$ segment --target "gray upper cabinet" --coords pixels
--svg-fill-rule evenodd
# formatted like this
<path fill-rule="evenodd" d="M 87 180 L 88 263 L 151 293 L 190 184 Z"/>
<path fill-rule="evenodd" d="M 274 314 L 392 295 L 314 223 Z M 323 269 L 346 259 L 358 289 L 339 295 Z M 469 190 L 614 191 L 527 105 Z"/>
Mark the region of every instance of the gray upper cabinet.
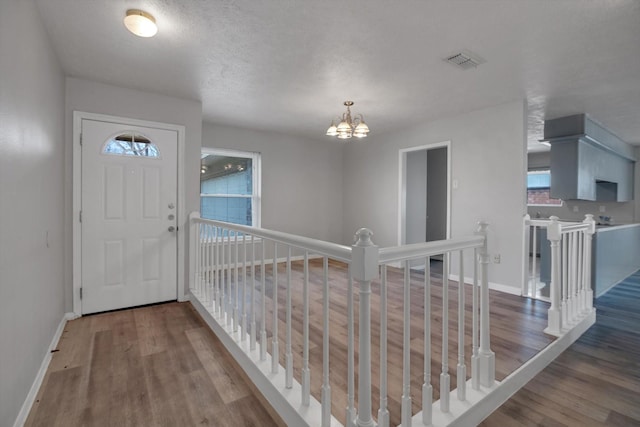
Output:
<path fill-rule="evenodd" d="M 566 200 L 576 199 L 596 201 L 612 201 L 625 202 L 633 199 L 634 166 L 633 148 L 584 115 L 578 115 L 545 121 L 545 139 L 551 143 L 551 197 Z"/>

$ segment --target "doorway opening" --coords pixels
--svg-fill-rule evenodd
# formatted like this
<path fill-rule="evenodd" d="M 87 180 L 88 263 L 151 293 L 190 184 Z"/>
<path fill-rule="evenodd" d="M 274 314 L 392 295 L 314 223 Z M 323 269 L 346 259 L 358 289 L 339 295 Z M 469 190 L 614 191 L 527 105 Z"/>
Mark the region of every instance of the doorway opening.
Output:
<path fill-rule="evenodd" d="M 451 168 L 450 141 L 446 141 L 427 145 L 400 150 L 399 155 L 400 187 L 398 241 L 398 245 L 436 241 L 450 238 L 451 194 Z M 425 267 L 417 260 L 411 267 L 417 269 Z"/>

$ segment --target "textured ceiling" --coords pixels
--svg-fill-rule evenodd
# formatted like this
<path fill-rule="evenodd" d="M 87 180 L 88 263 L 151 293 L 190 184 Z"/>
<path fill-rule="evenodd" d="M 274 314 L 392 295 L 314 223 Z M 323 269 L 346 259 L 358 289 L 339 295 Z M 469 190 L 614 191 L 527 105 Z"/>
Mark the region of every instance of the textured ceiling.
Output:
<path fill-rule="evenodd" d="M 354 111 L 362 112 L 373 133 L 388 132 L 424 121 L 524 98 L 529 104 L 529 139 L 532 144 L 540 137 L 543 119 L 585 112 L 628 142 L 640 142 L 640 2 L 636 0 L 446 0 L 442 1 L 334 0 L 236 0 L 37 0 L 43 20 L 67 75 L 202 101 L 205 121 L 321 137 L 332 119 L 343 111 L 342 102 L 347 99 L 355 101 Z M 153 39 L 137 38 L 126 31 L 121 21 L 128 8 L 140 8 L 155 15 L 160 31 Z M 469 71 L 458 70 L 441 59 L 464 48 L 479 54 L 487 63 Z"/>

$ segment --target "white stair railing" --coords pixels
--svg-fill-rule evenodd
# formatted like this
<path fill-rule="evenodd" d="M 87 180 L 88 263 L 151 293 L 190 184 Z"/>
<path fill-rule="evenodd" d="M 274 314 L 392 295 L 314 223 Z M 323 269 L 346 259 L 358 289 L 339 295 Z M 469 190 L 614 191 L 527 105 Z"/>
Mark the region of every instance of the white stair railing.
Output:
<path fill-rule="evenodd" d="M 575 326 L 593 310 L 593 294 L 591 280 L 592 256 L 592 237 L 595 232 L 595 222 L 592 214 L 587 214 L 583 222 L 561 222 L 555 215 L 546 220 L 533 220 L 526 214 L 524 218 L 524 243 L 523 258 L 524 262 L 523 295 L 536 297 L 536 287 L 540 282 L 547 264 L 543 255 L 544 249 L 539 250 L 541 254 L 539 268 L 536 254 L 539 248 L 546 243 L 538 238 L 538 230 L 545 228 L 550 247 L 549 256 L 549 295 L 550 307 L 548 313 L 548 325 L 544 332 L 555 336 L 559 336 Z"/>
<path fill-rule="evenodd" d="M 191 217 L 191 274 L 190 288 L 194 305 L 201 313 L 211 317 L 207 321 L 217 334 L 225 335 L 223 342 L 246 371 L 260 369 L 262 378 L 250 375 L 265 395 L 275 390 L 289 406 L 281 414 L 287 423 L 293 425 L 340 425 L 332 415 L 330 373 L 330 318 L 331 276 L 339 274 L 329 268 L 334 261 L 347 264 L 347 333 L 346 426 L 388 426 L 391 418 L 388 407 L 387 296 L 388 266 L 400 264 L 404 266 L 403 319 L 402 396 L 392 396 L 402 401 L 400 417 L 403 426 L 410 426 L 413 419 L 424 425 L 437 425 L 435 418 L 453 420 L 479 402 L 479 393 L 467 393 L 468 386 L 477 391 L 494 389 L 495 383 L 495 356 L 490 347 L 487 233 L 486 224 L 481 223 L 475 236 L 379 249 L 372 241 L 372 232 L 366 228 L 357 231 L 355 244 L 350 247 L 268 230 L 202 219 L 195 212 Z M 422 411 L 412 415 L 411 382 L 411 314 L 412 282 L 410 266 L 415 259 L 425 262 L 424 280 L 420 285 L 424 293 L 423 331 L 424 335 L 424 361 L 422 393 Z M 431 370 L 432 353 L 431 320 L 436 315 L 431 308 L 432 288 L 430 262 L 435 255 L 442 255 L 444 260 L 442 283 L 442 350 L 439 401 L 434 403 Z M 310 344 L 310 256 L 322 258 L 321 279 L 314 270 L 313 281 L 322 285 L 322 367 L 313 373 L 309 362 Z M 451 398 L 448 355 L 449 339 L 449 266 L 453 256 L 459 259 L 458 308 L 450 313 L 457 316 L 457 390 Z M 377 424 L 373 417 L 372 393 L 371 284 L 379 280 L 380 286 L 380 376 L 378 386 L 380 397 Z M 292 295 L 295 291 L 301 295 L 302 324 L 295 329 L 302 338 L 295 353 L 292 344 Z M 464 281 L 465 261 L 470 259 L 473 266 L 471 313 L 466 313 Z M 357 282 L 359 295 L 358 354 L 356 366 L 355 347 L 353 279 Z M 469 314 L 472 321 L 472 354 L 465 354 L 465 322 Z M 292 283 L 293 259 L 302 261 L 302 283 Z M 319 403 L 311 394 L 311 375 L 322 378 Z M 283 318 L 285 335 L 283 366 L 280 361 L 279 323 Z M 278 284 L 285 282 L 286 295 L 282 300 L 278 296 Z M 357 411 L 355 407 L 355 365 L 358 370 Z M 300 363 L 300 383 L 294 377 L 294 363 Z M 467 381 L 467 358 L 471 364 L 471 380 Z M 286 258 L 278 260 L 278 254 L 286 253 Z M 266 323 L 271 309 L 271 325 Z"/>

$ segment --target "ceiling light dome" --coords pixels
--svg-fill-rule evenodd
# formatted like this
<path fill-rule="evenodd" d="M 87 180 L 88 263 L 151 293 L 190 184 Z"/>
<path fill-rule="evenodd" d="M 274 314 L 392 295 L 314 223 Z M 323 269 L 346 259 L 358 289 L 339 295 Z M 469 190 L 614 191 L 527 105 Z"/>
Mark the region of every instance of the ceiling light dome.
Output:
<path fill-rule="evenodd" d="M 128 9 L 124 20 L 124 24 L 129 31 L 138 36 L 147 38 L 152 37 L 156 34 L 158 30 L 155 19 L 152 15 L 141 10 L 135 9 Z"/>

